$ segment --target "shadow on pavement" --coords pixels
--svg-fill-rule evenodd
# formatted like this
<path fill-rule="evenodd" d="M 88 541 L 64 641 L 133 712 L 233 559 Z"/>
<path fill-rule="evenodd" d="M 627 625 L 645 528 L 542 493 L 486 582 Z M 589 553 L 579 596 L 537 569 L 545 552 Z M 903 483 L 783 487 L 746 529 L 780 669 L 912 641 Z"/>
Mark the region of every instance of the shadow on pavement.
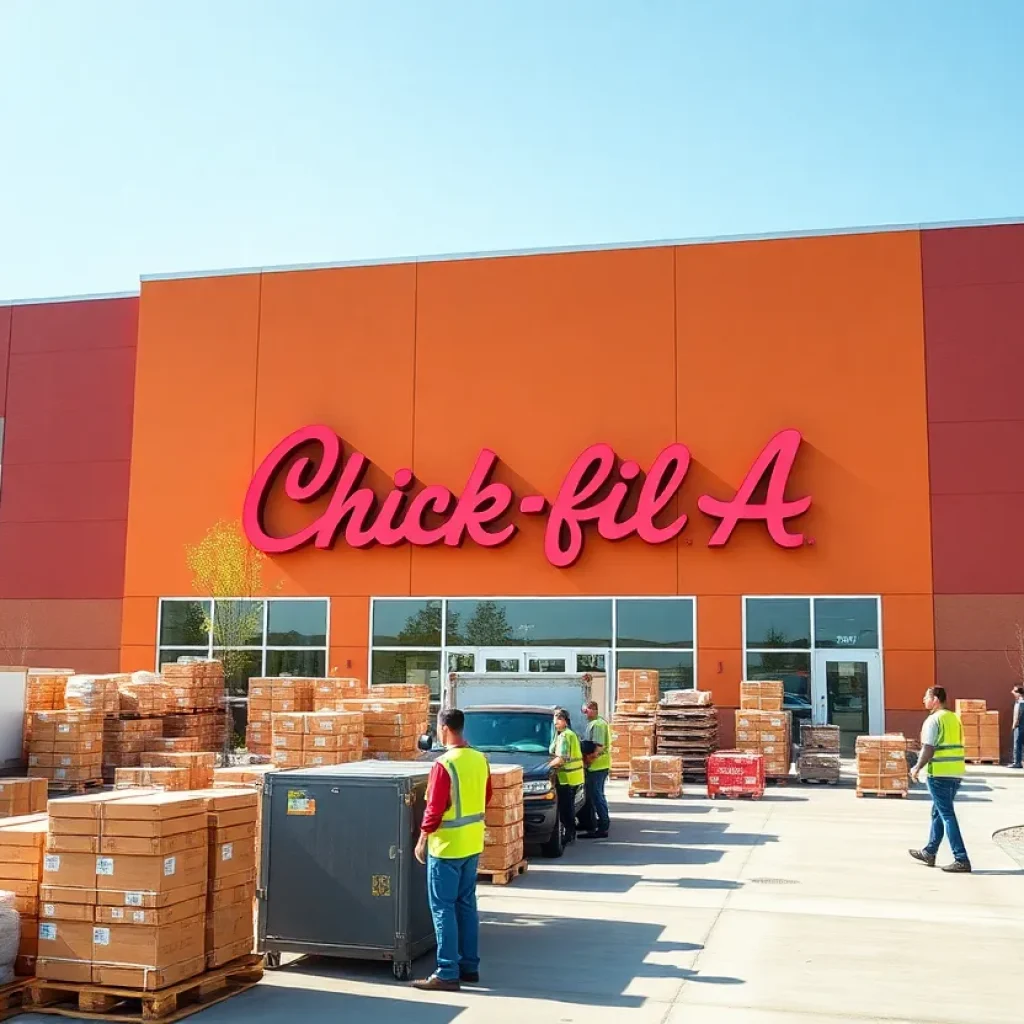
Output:
<path fill-rule="evenodd" d="M 531 864 L 530 871 L 515 882 L 517 891 L 542 892 L 582 892 L 596 894 L 625 894 L 638 884 L 697 889 L 717 889 L 732 890 L 742 887 L 738 882 L 714 878 L 688 878 L 668 879 L 650 878 L 640 874 L 608 873 L 554 869 L 550 870 L 537 870 L 535 864 Z"/>

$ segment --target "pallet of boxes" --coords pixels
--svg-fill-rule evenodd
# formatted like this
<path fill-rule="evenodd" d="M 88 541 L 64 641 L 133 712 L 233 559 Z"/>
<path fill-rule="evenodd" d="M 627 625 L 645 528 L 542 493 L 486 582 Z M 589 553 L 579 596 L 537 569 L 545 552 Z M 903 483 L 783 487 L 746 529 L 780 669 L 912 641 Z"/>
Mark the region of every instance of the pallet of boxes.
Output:
<path fill-rule="evenodd" d="M 41 896 L 37 977 L 31 988 L 31 1005 L 51 1011 L 95 1015 L 128 1014 L 121 1019 L 172 1020 L 184 1004 L 204 1006 L 250 986 L 261 974 L 260 958 L 246 956 L 208 971 L 209 894 L 218 890 L 212 868 L 210 850 L 222 836 L 215 829 L 232 827 L 224 818 L 214 825 L 208 819 L 209 793 L 154 793 L 126 790 L 51 801 Z"/>
<path fill-rule="evenodd" d="M 389 760 L 393 761 L 416 760 L 419 756 L 418 740 L 427 731 L 429 723 L 430 691 L 428 686 L 419 684 L 371 686 L 365 698 L 338 700 L 338 707 L 362 713 L 364 726 L 363 756 L 367 759 Z"/>
<path fill-rule="evenodd" d="M 690 689 L 668 691 L 661 697 L 656 716 L 656 743 L 658 755 L 680 757 L 684 775 L 696 779 L 705 777 L 708 757 L 718 749 L 718 710 L 712 705 L 711 692 Z"/>
<path fill-rule="evenodd" d="M 907 741 L 901 733 L 871 736 L 859 736 L 856 741 L 857 797 L 868 795 L 906 797 L 909 789 L 909 773 L 907 757 Z"/>
<path fill-rule="evenodd" d="M 789 778 L 792 764 L 792 714 L 782 709 L 783 699 L 783 684 L 776 681 L 745 681 L 741 683 L 740 708 L 735 714 L 736 748 L 741 751 L 762 754 L 764 761 L 764 775 L 766 780 L 780 782 Z"/>
<path fill-rule="evenodd" d="M 283 769 L 326 766 L 361 760 L 363 756 L 364 736 L 364 714 L 358 711 L 305 711 L 292 713 L 274 712 L 272 723 L 273 766 Z"/>
<path fill-rule="evenodd" d="M 524 856 L 524 817 L 523 770 L 521 766 L 509 765 L 491 765 L 492 798 L 486 807 L 484 849 L 479 862 L 478 877 L 500 885 L 508 884 L 528 870 L 528 863 Z"/>
<path fill-rule="evenodd" d="M 617 676 L 618 681 L 615 710 L 610 726 L 612 741 L 610 777 L 618 779 L 630 778 L 632 759 L 639 756 L 650 756 L 656 754 L 656 722 L 659 698 L 659 675 L 657 671 L 620 669 Z"/>
<path fill-rule="evenodd" d="M 33 712 L 27 762 L 30 775 L 47 779 L 49 789 L 54 792 L 82 793 L 102 787 L 104 720 L 102 711 L 85 710 Z"/>
<path fill-rule="evenodd" d="M 167 712 L 167 687 L 162 678 L 152 673 L 138 672 L 128 676 L 118 677 L 119 706 L 116 714 L 107 713 L 104 723 L 103 768 L 104 783 L 110 784 L 126 778 L 125 772 L 137 772 L 143 764 L 143 755 L 152 750 L 154 743 L 162 740 L 164 726 L 163 719 Z"/>
<path fill-rule="evenodd" d="M 683 760 L 677 756 L 654 755 L 632 757 L 628 796 L 632 797 L 653 798 L 681 798 L 683 790 Z"/>
<path fill-rule="evenodd" d="M 834 785 L 839 782 L 841 773 L 840 750 L 840 730 L 838 726 L 830 725 L 811 725 L 807 723 L 801 723 L 800 734 L 800 748 L 797 766 L 800 783 L 822 783 Z"/>
<path fill-rule="evenodd" d="M 76 673 L 69 669 L 29 669 L 26 677 L 23 734 L 23 757 L 27 762 L 31 737 L 33 717 L 36 712 L 64 711 L 65 688 L 67 680 Z"/>
<path fill-rule="evenodd" d="M 962 723 L 965 761 L 972 764 L 989 764 L 996 765 L 1000 763 L 1000 720 L 998 711 L 989 711 L 985 700 L 977 699 L 958 699 L 955 704 L 955 710 Z"/>
<path fill-rule="evenodd" d="M 217 660 L 185 659 L 162 666 L 161 676 L 166 686 L 167 713 L 163 718 L 163 738 L 195 740 L 194 752 L 214 752 L 223 750 L 227 736 L 227 714 L 225 708 L 224 673 L 222 664 Z"/>
<path fill-rule="evenodd" d="M 9 909 L 16 911 L 20 918 L 20 939 L 15 966 L 16 976 L 32 978 L 36 972 L 40 907 L 39 899 L 47 828 L 47 817 L 45 812 L 0 820 L 0 892 L 9 894 L 6 903 Z"/>

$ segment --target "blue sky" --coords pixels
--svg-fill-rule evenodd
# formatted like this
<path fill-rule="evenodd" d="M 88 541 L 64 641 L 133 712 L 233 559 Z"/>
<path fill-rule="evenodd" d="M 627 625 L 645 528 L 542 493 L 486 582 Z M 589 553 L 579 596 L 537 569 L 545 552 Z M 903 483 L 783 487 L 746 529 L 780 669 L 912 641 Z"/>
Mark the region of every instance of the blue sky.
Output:
<path fill-rule="evenodd" d="M 0 299 L 134 289 L 142 273 L 902 223 L 1024 216 L 1024 4 L 1017 0 L 745 0 L 634 0 L 347 2 L 0 0 Z"/>

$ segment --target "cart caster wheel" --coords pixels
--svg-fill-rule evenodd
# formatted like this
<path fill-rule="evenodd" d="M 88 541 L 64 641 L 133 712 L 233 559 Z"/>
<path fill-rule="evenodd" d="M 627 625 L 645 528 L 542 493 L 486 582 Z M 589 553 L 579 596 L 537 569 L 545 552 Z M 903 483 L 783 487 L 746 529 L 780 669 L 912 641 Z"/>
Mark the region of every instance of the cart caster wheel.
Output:
<path fill-rule="evenodd" d="M 281 952 L 268 952 L 266 955 L 266 960 L 265 965 L 267 970 L 278 970 L 281 966 Z"/>
<path fill-rule="evenodd" d="M 412 973 L 412 966 L 410 961 L 395 961 L 393 964 L 393 973 L 395 978 L 399 981 L 407 981 L 411 979 Z"/>

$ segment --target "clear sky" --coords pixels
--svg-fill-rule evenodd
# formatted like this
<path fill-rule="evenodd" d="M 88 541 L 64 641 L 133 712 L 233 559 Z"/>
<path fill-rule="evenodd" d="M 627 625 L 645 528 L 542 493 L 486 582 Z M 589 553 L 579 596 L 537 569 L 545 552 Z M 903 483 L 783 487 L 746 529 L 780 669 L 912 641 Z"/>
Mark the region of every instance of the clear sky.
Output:
<path fill-rule="evenodd" d="M 140 274 L 457 252 L 901 223 L 1024 216 L 1024 0 L 405 0 L 122 0 L 0 0 L 0 299 L 135 289 Z"/>

